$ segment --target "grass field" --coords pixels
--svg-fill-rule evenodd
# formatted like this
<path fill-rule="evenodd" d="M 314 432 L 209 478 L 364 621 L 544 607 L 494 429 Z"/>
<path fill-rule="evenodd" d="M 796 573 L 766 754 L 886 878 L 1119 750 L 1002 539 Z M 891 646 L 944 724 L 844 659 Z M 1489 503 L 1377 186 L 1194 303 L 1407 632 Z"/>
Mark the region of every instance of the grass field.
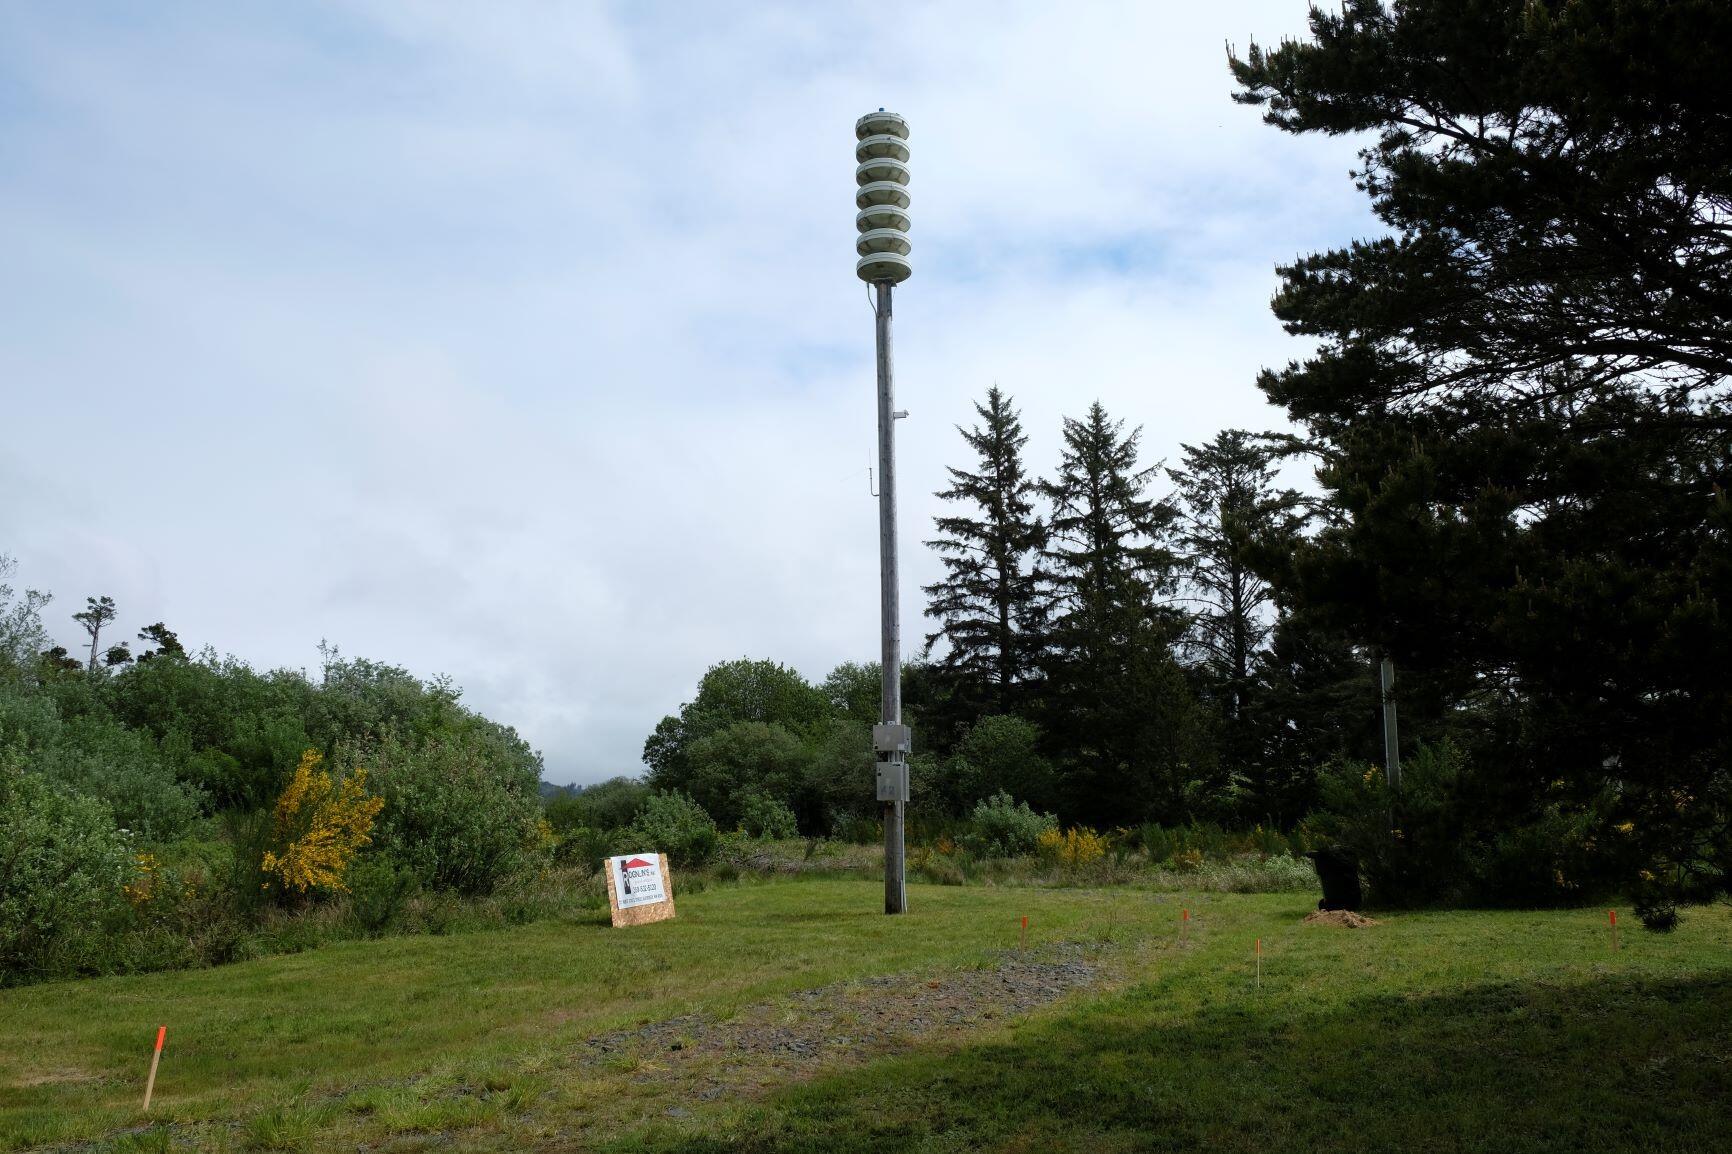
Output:
<path fill-rule="evenodd" d="M 1608 950 L 1604 911 L 1403 914 L 1361 931 L 1302 925 L 1306 896 L 912 886 L 909 916 L 885 919 L 870 881 L 806 880 L 725 886 L 681 899 L 677 921 L 615 932 L 599 917 L 461 935 L 355 942 L 211 970 L 52 984 L 0 992 L 0 1147 L 131 1149 L 1073 1150 L 1220 1149 L 1722 1150 L 1732 1132 L 1732 911 L 1698 909 L 1669 937 L 1628 930 L 1617 955 Z M 1071 959 L 1089 983 L 1026 1015 L 996 1014 L 981 1000 L 1018 973 L 1003 968 L 1023 914 L 1030 917 L 1030 959 Z M 935 1006 L 948 989 L 969 990 L 969 1010 L 944 1021 L 903 1020 L 907 1038 L 809 1040 L 880 1007 Z M 156 1101 L 148 1118 L 137 1108 L 156 1024 L 170 1025 Z M 1255 989 L 1252 942 L 1263 939 L 1263 986 Z M 1186 942 L 1176 939 L 1181 906 L 1195 915 Z"/>

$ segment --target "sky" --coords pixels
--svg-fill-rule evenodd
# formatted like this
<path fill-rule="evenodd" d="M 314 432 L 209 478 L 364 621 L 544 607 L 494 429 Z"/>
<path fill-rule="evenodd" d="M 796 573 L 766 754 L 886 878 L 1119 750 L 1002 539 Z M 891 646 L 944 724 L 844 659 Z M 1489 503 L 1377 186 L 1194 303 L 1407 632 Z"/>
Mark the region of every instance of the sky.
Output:
<path fill-rule="evenodd" d="M 16 584 L 53 591 L 49 629 L 76 652 L 85 595 L 114 596 L 119 640 L 161 619 L 189 645 L 316 673 L 319 643 L 456 681 L 471 707 L 515 727 L 545 756 L 547 780 L 582 783 L 639 771 L 643 738 L 722 659 L 773 658 L 816 680 L 840 662 L 878 657 L 873 315 L 854 268 L 853 121 L 882 106 L 910 122 L 913 277 L 897 290 L 895 327 L 904 637 L 917 648 L 944 466 L 970 463 L 956 428 L 995 381 L 1022 410 L 1030 469 L 1047 474 L 1057 460 L 1061 422 L 1096 401 L 1142 431 L 1147 465 L 1228 428 L 1286 428 L 1255 387 L 1256 372 L 1305 354 L 1268 311 L 1278 263 L 1376 231 L 1351 178 L 1353 140 L 1287 137 L 1232 101 L 1225 49 L 1303 33 L 1306 3 L 505 3 L 0 3 L 0 551 L 17 559 Z"/>

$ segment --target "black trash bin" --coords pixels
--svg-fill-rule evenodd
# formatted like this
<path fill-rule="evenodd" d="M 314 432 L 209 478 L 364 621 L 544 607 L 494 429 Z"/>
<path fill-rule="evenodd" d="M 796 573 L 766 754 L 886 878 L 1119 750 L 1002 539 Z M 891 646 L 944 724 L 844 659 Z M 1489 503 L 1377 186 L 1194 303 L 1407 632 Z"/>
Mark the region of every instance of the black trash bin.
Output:
<path fill-rule="evenodd" d="M 1313 861 L 1324 894 L 1318 905 L 1319 910 L 1342 910 L 1359 911 L 1363 901 L 1357 859 L 1351 854 L 1339 848 L 1326 848 L 1312 851 L 1306 855 Z"/>

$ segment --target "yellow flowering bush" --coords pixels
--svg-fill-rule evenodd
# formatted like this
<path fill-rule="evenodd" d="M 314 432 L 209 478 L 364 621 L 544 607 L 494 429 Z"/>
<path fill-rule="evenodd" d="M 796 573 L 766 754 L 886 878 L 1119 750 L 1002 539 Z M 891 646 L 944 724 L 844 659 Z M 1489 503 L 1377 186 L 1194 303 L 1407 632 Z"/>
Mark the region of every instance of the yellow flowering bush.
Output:
<path fill-rule="evenodd" d="M 123 884 L 122 893 L 130 905 L 137 909 L 149 903 L 155 893 L 157 880 L 158 861 L 153 853 L 138 853 L 134 858 L 136 872 L 131 881 Z"/>
<path fill-rule="evenodd" d="M 537 817 L 535 823 L 533 837 L 534 848 L 537 854 L 544 858 L 550 857 L 553 851 L 558 844 L 559 839 L 552 826 L 545 817 Z"/>
<path fill-rule="evenodd" d="M 1107 840 L 1099 834 L 1085 827 L 1074 827 L 1062 833 L 1055 829 L 1046 830 L 1037 839 L 1037 848 L 1042 856 L 1068 867 L 1080 866 L 1104 857 L 1107 850 Z"/>
<path fill-rule="evenodd" d="M 345 875 L 356 854 L 369 843 L 373 823 L 385 800 L 366 793 L 366 770 L 359 770 L 338 785 L 321 765 L 323 756 L 313 750 L 307 750 L 273 811 L 272 847 L 264 853 L 260 868 L 267 877 L 266 888 L 277 886 L 282 892 L 304 895 L 311 891 L 346 892 Z"/>
<path fill-rule="evenodd" d="M 1204 862 L 1204 855 L 1202 850 L 1195 848 L 1190 848 L 1174 854 L 1171 859 L 1174 866 L 1179 872 L 1195 872 L 1201 869 Z"/>

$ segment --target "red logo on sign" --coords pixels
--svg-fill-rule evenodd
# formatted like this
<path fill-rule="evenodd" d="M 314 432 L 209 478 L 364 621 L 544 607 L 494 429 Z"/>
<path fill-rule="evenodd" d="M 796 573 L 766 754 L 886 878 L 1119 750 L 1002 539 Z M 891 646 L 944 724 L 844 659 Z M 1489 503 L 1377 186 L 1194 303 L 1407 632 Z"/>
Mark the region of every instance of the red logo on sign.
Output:
<path fill-rule="evenodd" d="M 629 869 L 638 868 L 653 867 L 655 863 L 639 858 L 632 858 L 624 863 L 624 868 Z"/>

